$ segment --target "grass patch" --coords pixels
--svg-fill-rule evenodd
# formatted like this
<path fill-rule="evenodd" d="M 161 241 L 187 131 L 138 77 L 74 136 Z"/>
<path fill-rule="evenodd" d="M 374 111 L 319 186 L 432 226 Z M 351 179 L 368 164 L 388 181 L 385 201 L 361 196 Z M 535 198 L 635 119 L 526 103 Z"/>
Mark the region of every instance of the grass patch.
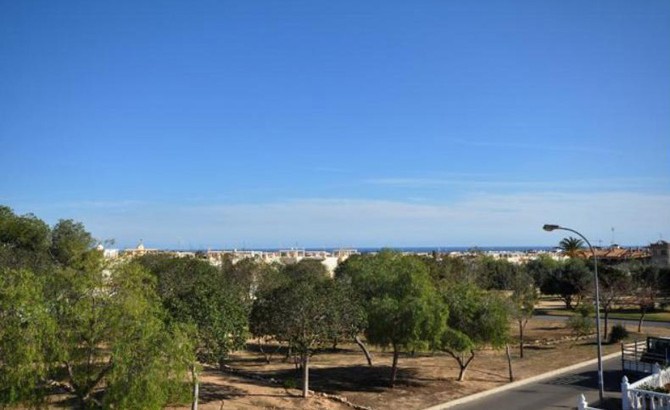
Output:
<path fill-rule="evenodd" d="M 639 320 L 640 316 L 639 310 L 631 309 L 619 309 L 610 312 L 609 317 L 611 319 Z M 645 322 L 670 322 L 670 312 L 666 311 L 657 311 L 653 312 L 647 313 L 645 317 Z M 574 316 L 574 311 L 572 311 L 561 309 L 548 309 L 544 310 L 538 310 L 537 315 L 558 316 L 562 316 L 567 317 Z M 601 309 L 601 318 L 603 313 Z"/>

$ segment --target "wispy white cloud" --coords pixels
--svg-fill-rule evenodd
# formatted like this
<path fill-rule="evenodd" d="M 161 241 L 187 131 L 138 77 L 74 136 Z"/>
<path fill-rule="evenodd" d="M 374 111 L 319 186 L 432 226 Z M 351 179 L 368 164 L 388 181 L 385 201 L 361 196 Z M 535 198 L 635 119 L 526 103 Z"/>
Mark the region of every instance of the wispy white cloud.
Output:
<path fill-rule="evenodd" d="M 490 178 L 483 179 L 476 176 L 452 176 L 442 178 L 418 178 L 406 177 L 372 178 L 363 180 L 364 184 L 410 188 L 422 188 L 452 186 L 462 186 L 486 188 L 511 188 L 527 190 L 544 190 L 548 187 L 565 191 L 570 190 L 596 189 L 600 191 L 627 190 L 638 188 L 647 188 L 657 186 L 666 186 L 670 182 L 670 178 L 628 177 L 598 178 L 582 178 L 570 180 L 549 180 L 537 181 L 529 180 L 525 181 L 515 180 L 497 180 Z"/>
<path fill-rule="evenodd" d="M 657 195 L 626 192 L 569 194 L 557 192 L 519 194 L 478 194 L 452 203 L 436 203 L 349 199 L 298 199 L 289 201 L 253 204 L 221 204 L 175 207 L 158 204 L 144 204 L 119 212 L 108 212 L 95 208 L 80 213 L 80 218 L 97 237 L 116 238 L 120 244 L 133 245 L 142 237 L 148 245 L 180 247 L 283 247 L 298 244 L 303 246 L 500 245 L 527 245 L 556 243 L 560 238 L 540 230 L 543 223 L 555 223 L 579 229 L 596 243 L 600 240 L 609 244 L 612 226 L 616 228 L 616 241 L 625 244 L 644 244 L 657 239 L 660 233 L 670 238 L 670 194 Z"/>
<path fill-rule="evenodd" d="M 466 140 L 464 139 L 451 139 L 450 142 L 460 145 L 487 148 L 510 148 L 520 150 L 542 151 L 559 152 L 575 152 L 605 154 L 620 154 L 621 152 L 605 147 L 600 146 L 596 147 L 587 145 L 578 145 L 572 144 L 554 145 L 543 143 L 539 144 L 530 144 L 510 142 L 514 139 L 496 141 Z M 537 138 L 542 141 L 550 140 L 547 138 Z"/>

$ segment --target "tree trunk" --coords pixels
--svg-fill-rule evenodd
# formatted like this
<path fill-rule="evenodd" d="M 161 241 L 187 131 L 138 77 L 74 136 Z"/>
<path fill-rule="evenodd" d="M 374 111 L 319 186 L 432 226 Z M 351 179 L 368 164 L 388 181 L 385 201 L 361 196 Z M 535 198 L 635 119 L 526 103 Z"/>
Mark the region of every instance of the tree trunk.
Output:
<path fill-rule="evenodd" d="M 609 309 L 604 309 L 604 323 L 603 340 L 605 341 L 607 340 L 608 332 L 608 325 Z M 597 311 L 596 314 L 598 313 Z"/>
<path fill-rule="evenodd" d="M 512 382 L 514 381 L 514 376 L 513 372 L 511 356 L 510 351 L 509 344 L 506 344 L 506 352 L 508 364 L 509 374 L 509 381 Z"/>
<path fill-rule="evenodd" d="M 356 342 L 363 352 L 367 360 L 369 366 L 372 366 L 372 357 L 369 352 L 367 348 L 360 338 L 356 335 L 355 340 Z"/>
<path fill-rule="evenodd" d="M 196 370 L 195 364 L 193 364 L 191 368 L 191 370 L 193 381 L 193 396 L 191 410 L 198 410 L 199 385 L 198 376 Z"/>
<path fill-rule="evenodd" d="M 458 360 L 460 368 L 459 375 L 457 380 L 460 381 L 464 381 L 466 371 L 469 365 L 474 358 L 475 355 L 474 350 L 471 350 L 470 355 L 470 357 L 466 360 L 462 357 Z"/>
<path fill-rule="evenodd" d="M 644 309 L 641 309 L 641 314 L 640 318 L 638 322 L 638 328 L 637 332 L 640 333 L 641 333 L 641 329 L 646 313 L 646 309 L 642 308 Z"/>
<path fill-rule="evenodd" d="M 460 365 L 459 375 L 457 381 L 459 381 L 459 382 L 464 380 L 466 371 L 467 370 L 467 366 Z"/>
<path fill-rule="evenodd" d="M 565 295 L 564 294 L 563 299 L 566 309 L 571 310 L 572 310 L 572 296 L 570 295 Z"/>
<path fill-rule="evenodd" d="M 391 372 L 390 387 L 392 388 L 394 387 L 397 375 L 397 365 L 399 353 L 396 346 L 394 344 L 393 351 L 393 359 Z"/>
<path fill-rule="evenodd" d="M 524 343 L 523 338 L 524 326 L 521 320 L 519 322 L 519 342 L 520 358 L 523 359 L 524 357 Z"/>
<path fill-rule="evenodd" d="M 303 384 L 302 389 L 302 394 L 304 398 L 307 398 L 309 394 L 309 356 L 306 352 L 302 355 L 303 381 L 302 379 Z"/>

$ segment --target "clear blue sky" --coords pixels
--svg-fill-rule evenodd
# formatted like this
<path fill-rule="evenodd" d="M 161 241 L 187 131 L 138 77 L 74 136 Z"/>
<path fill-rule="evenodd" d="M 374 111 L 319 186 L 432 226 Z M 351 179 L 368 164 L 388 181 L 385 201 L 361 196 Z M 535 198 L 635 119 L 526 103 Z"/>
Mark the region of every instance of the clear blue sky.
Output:
<path fill-rule="evenodd" d="M 579 229 L 597 243 L 646 244 L 670 236 L 670 4 L 667 0 L 631 1 L 235 1 L 137 1 L 117 2 L 0 0 L 0 202 L 20 213 L 32 212 L 52 223 L 63 217 L 83 221 L 97 238 L 115 238 L 118 246 L 134 246 L 141 237 L 148 247 L 228 247 L 462 245 L 552 245 L 562 237 L 539 230 L 546 221 Z"/>

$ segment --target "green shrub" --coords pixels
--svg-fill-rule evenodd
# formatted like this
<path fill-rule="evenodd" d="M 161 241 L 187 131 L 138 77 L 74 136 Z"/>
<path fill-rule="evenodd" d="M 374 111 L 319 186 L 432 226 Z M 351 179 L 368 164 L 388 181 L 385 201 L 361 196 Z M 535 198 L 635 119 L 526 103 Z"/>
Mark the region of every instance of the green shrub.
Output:
<path fill-rule="evenodd" d="M 625 339 L 629 336 L 629 332 L 627 330 L 624 326 L 620 324 L 617 324 L 612 327 L 610 334 L 610 343 L 617 343 Z"/>
<path fill-rule="evenodd" d="M 573 336 L 585 336 L 593 333 L 594 329 L 594 325 L 593 320 L 590 316 L 593 312 L 593 306 L 585 304 L 580 304 L 580 306 L 575 309 L 575 315 L 571 316 L 567 321 L 567 327 L 571 329 Z"/>
<path fill-rule="evenodd" d="M 298 387 L 298 382 L 293 378 L 288 378 L 283 381 L 283 387 L 286 389 L 297 389 Z"/>

